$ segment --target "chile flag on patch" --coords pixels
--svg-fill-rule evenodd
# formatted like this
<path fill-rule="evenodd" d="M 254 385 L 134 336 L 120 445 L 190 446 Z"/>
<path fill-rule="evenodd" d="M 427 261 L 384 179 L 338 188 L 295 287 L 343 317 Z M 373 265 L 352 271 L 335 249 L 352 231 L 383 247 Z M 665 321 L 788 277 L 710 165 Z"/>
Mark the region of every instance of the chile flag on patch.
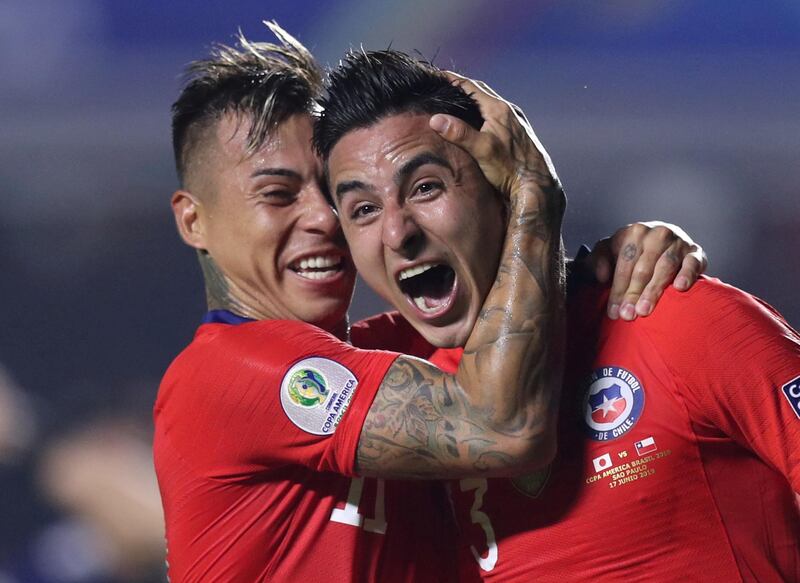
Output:
<path fill-rule="evenodd" d="M 597 393 L 589 397 L 589 403 L 592 409 L 591 416 L 593 421 L 597 423 L 611 423 L 625 411 L 626 405 L 626 401 L 621 392 L 621 388 L 617 383 L 611 386 L 603 389 Z"/>

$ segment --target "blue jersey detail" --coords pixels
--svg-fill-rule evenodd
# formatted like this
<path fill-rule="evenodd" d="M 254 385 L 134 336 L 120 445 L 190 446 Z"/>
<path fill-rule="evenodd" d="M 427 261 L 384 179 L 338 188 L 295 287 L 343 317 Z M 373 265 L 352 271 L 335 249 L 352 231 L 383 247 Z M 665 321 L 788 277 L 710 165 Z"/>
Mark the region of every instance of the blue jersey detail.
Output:
<path fill-rule="evenodd" d="M 253 319 L 244 317 L 236 314 L 228 310 L 219 309 L 217 310 L 211 310 L 205 314 L 202 320 L 202 323 L 222 323 L 236 325 L 254 321 Z"/>

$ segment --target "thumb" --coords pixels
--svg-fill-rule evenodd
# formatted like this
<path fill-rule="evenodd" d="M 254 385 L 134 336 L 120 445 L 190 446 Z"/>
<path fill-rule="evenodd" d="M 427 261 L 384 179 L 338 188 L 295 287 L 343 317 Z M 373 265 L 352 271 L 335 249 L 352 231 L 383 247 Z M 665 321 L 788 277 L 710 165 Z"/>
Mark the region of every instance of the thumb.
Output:
<path fill-rule="evenodd" d="M 459 118 L 445 114 L 435 114 L 431 117 L 428 125 L 444 139 L 463 149 L 479 162 L 489 157 L 492 150 L 491 137 L 477 130 Z"/>

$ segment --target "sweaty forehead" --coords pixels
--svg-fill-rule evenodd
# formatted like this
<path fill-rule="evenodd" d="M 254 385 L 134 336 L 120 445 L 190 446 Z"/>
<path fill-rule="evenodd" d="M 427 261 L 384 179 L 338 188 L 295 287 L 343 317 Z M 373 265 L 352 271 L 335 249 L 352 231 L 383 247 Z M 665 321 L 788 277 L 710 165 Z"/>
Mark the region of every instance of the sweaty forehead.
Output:
<path fill-rule="evenodd" d="M 240 180 L 250 178 L 260 169 L 275 169 L 286 170 L 300 177 L 318 179 L 321 172 L 319 161 L 311 145 L 312 123 L 309 116 L 301 114 L 293 116 L 269 131 L 263 144 L 254 153 L 248 150 L 248 135 L 253 121 L 250 116 L 228 113 L 221 117 L 213 127 L 208 128 L 202 144 L 193 157 L 192 179 L 196 190 L 214 192 L 233 176 Z"/>
<path fill-rule="evenodd" d="M 380 169 L 384 171 L 400 165 L 411 156 L 417 155 L 420 151 L 426 151 L 442 158 L 452 158 L 451 146 L 429 127 L 430 114 L 399 114 L 384 118 L 366 128 L 360 128 L 346 132 L 333 148 L 328 159 L 328 167 L 331 179 L 335 180 L 339 174 L 364 172 L 375 173 Z"/>
<path fill-rule="evenodd" d="M 224 116 L 217 124 L 216 139 L 217 146 L 226 154 L 237 157 L 278 155 L 284 152 L 303 153 L 313 153 L 311 146 L 312 123 L 309 116 L 300 113 L 291 117 L 274 127 L 269 128 L 257 150 L 251 153 L 249 146 L 250 134 L 254 121 L 250 115 L 230 113 Z"/>

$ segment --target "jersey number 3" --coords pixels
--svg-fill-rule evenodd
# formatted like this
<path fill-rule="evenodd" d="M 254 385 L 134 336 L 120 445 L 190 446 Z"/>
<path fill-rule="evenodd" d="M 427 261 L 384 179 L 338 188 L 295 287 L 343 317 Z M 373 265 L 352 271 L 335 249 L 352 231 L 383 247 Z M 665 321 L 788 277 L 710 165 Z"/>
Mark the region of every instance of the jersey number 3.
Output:
<path fill-rule="evenodd" d="M 359 528 L 363 527 L 364 531 L 385 534 L 387 526 L 385 515 L 385 481 L 381 479 L 376 479 L 375 509 L 372 518 L 365 518 L 359 509 L 364 486 L 364 477 L 352 478 L 347 498 L 344 508 L 334 508 L 331 514 L 330 520 Z"/>
<path fill-rule="evenodd" d="M 473 479 L 462 479 L 459 483 L 462 492 L 475 491 L 473 502 L 470 512 L 471 523 L 479 525 L 483 529 L 486 539 L 487 552 L 486 556 L 482 556 L 474 546 L 469 547 L 480 568 L 484 571 L 489 571 L 493 570 L 498 559 L 498 549 L 494 530 L 489 517 L 486 513 L 480 510 L 483 504 L 483 499 L 488 487 L 487 479 Z"/>

